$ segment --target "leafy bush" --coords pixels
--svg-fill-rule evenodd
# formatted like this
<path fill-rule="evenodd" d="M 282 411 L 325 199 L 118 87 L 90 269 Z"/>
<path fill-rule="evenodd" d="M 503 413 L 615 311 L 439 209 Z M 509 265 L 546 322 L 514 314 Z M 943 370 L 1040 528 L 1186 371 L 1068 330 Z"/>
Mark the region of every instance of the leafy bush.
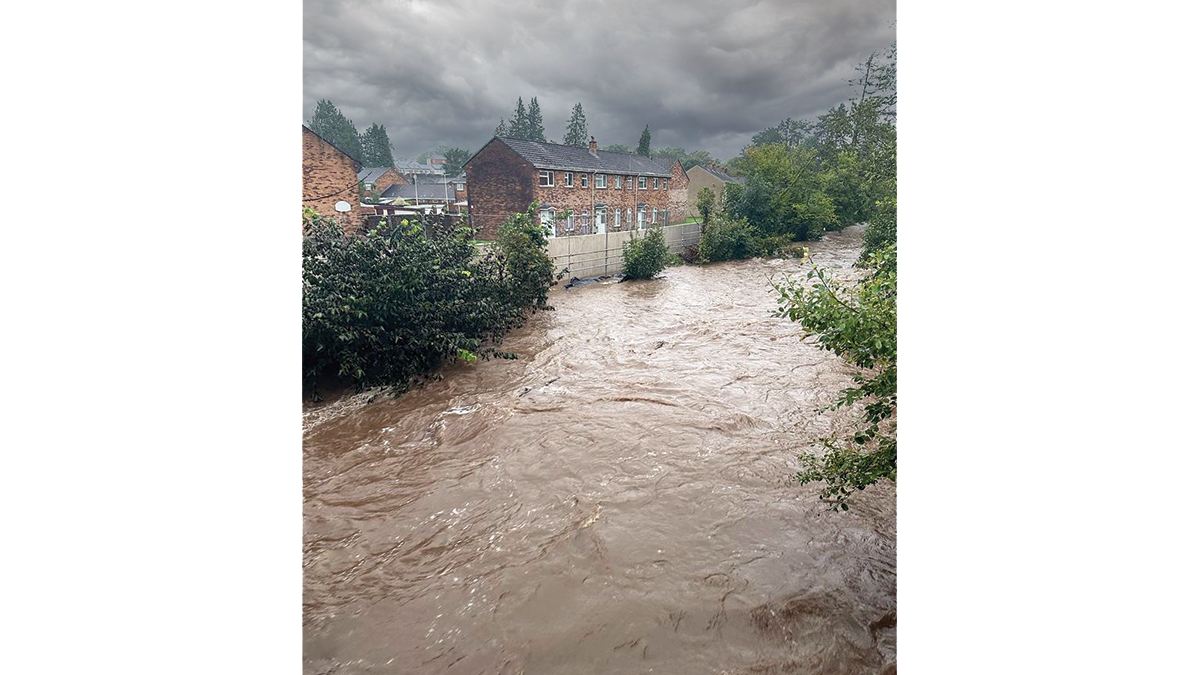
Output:
<path fill-rule="evenodd" d="M 327 377 L 356 385 L 389 384 L 404 390 L 414 378 L 429 375 L 447 360 L 502 356 L 496 349 L 506 331 L 521 324 L 529 309 L 545 308 L 546 292 L 553 280 L 541 229 L 529 227 L 530 213 L 514 215 L 501 227 L 499 244 L 481 253 L 472 241 L 470 228 L 458 228 L 441 236 L 425 237 L 419 224 L 405 220 L 377 227 L 364 234 L 347 235 L 331 220 L 308 211 L 304 222 L 302 354 L 306 385 Z"/>
<path fill-rule="evenodd" d="M 861 261 L 866 262 L 871 255 L 888 247 L 896 245 L 897 202 L 894 194 L 877 202 L 875 210 L 863 235 L 864 246 Z"/>
<path fill-rule="evenodd" d="M 850 406 L 860 401 L 864 402 L 859 426 L 849 438 L 823 438 L 822 442 L 828 452 L 822 455 L 807 454 L 801 457 L 804 468 L 795 476 L 801 483 L 824 482 L 823 498 L 833 498 L 836 508 L 849 509 L 847 501 L 853 490 L 861 490 L 881 479 L 896 480 L 897 443 L 893 421 L 897 407 L 896 324 L 897 277 L 895 246 L 888 246 L 869 255 L 865 265 L 869 274 L 850 289 L 844 288 L 815 265 L 806 277 L 811 286 L 789 280 L 776 286 L 780 304 L 779 315 L 801 323 L 806 331 L 818 335 L 821 346 L 843 357 L 860 370 L 854 377 L 855 386 L 842 391 L 833 408 Z"/>
<path fill-rule="evenodd" d="M 753 255 L 755 241 L 759 236 L 757 230 L 751 226 L 745 218 L 732 219 L 722 216 L 717 216 L 704 228 L 699 247 L 699 255 L 704 262 L 711 262 L 747 258 Z"/>
<path fill-rule="evenodd" d="M 757 236 L 752 239 L 749 246 L 749 252 L 751 257 L 772 257 L 777 256 L 786 249 L 787 245 L 791 242 L 791 237 L 787 235 L 774 235 L 772 236 Z"/>
<path fill-rule="evenodd" d="M 668 250 L 663 233 L 661 229 L 652 229 L 643 236 L 639 237 L 634 234 L 632 239 L 623 244 L 624 274 L 627 279 L 650 279 L 660 272 L 666 267 L 668 259 Z"/>

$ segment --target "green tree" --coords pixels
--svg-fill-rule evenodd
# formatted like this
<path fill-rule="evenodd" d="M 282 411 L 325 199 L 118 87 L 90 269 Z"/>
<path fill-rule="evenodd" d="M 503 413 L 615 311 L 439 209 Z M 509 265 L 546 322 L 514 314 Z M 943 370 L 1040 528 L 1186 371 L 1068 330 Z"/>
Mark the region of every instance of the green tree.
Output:
<path fill-rule="evenodd" d="M 628 146 L 621 144 L 612 144 L 607 146 L 602 150 L 613 152 L 618 152 L 630 154 L 633 154 L 634 150 Z"/>
<path fill-rule="evenodd" d="M 372 124 L 362 135 L 361 139 L 362 151 L 362 162 L 365 166 L 374 167 L 389 167 L 394 165 L 394 159 L 392 153 L 392 146 L 384 126 L 377 124 Z"/>
<path fill-rule="evenodd" d="M 357 161 L 363 164 L 363 151 L 360 136 L 352 121 L 346 118 L 330 101 L 322 99 L 317 104 L 312 117 L 309 121 L 308 125 L 311 130 Z"/>
<path fill-rule="evenodd" d="M 468 150 L 455 147 L 446 148 L 439 148 L 440 153 L 445 157 L 446 162 L 443 168 L 446 176 L 453 176 L 462 172 L 463 164 L 470 158 L 471 154 Z"/>
<path fill-rule="evenodd" d="M 543 122 L 542 116 L 537 98 L 533 97 L 528 111 L 527 126 L 525 139 L 529 140 L 545 142 Z"/>
<path fill-rule="evenodd" d="M 505 122 L 502 118 L 493 133 L 494 137 L 508 137 L 509 131 Z"/>
<path fill-rule="evenodd" d="M 571 117 L 568 122 L 563 142 L 564 145 L 579 147 L 588 147 L 588 138 L 586 121 L 583 109 L 581 103 L 576 103 L 573 109 Z"/>
<path fill-rule="evenodd" d="M 517 106 L 513 115 L 508 124 L 508 132 L 510 137 L 520 139 L 527 139 L 529 126 L 528 115 L 525 106 L 521 97 L 519 96 Z"/>
<path fill-rule="evenodd" d="M 648 157 L 650 156 L 650 145 L 651 137 L 648 125 L 647 124 L 640 138 L 636 154 Z"/>
<path fill-rule="evenodd" d="M 813 265 L 803 283 L 789 279 L 776 286 L 781 302 L 779 315 L 800 323 L 806 332 L 817 336 L 820 346 L 842 357 L 858 369 L 853 386 L 843 390 L 831 408 L 849 407 L 862 402 L 858 426 L 851 435 L 822 438 L 825 454 L 806 454 L 800 457 L 803 467 L 796 477 L 801 483 L 824 482 L 822 497 L 833 500 L 836 509 L 848 510 L 848 500 L 855 490 L 861 490 L 883 479 L 896 481 L 897 444 L 894 420 L 897 405 L 896 314 L 897 293 L 896 250 L 893 244 L 871 254 L 865 265 L 868 275 L 848 288 L 832 278 L 826 270 Z"/>
<path fill-rule="evenodd" d="M 715 194 L 711 188 L 707 187 L 701 187 L 697 194 L 697 207 L 702 218 L 702 228 L 708 224 L 715 201 Z"/>

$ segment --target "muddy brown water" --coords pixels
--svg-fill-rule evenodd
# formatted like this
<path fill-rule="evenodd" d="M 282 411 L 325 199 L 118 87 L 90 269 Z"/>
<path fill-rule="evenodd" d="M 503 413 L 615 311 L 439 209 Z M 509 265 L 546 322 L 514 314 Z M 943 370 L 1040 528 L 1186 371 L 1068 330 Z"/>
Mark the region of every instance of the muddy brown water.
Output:
<path fill-rule="evenodd" d="M 836 513 L 818 499 L 818 487 L 796 485 L 797 453 L 851 418 L 815 411 L 849 383 L 851 371 L 837 356 L 822 350 L 794 324 L 771 316 L 775 301 L 768 277 L 802 268 L 798 260 L 754 260 L 668 269 L 655 281 L 593 284 L 550 294 L 556 311 L 541 313 L 504 341 L 520 358 L 449 367 L 443 380 L 394 398 L 372 391 L 304 407 L 303 661 L 305 673 L 867 673 L 895 671 L 895 490 L 890 483 L 860 492 L 850 513 Z M 862 242 L 856 227 L 810 246 L 815 261 L 848 274 Z"/>

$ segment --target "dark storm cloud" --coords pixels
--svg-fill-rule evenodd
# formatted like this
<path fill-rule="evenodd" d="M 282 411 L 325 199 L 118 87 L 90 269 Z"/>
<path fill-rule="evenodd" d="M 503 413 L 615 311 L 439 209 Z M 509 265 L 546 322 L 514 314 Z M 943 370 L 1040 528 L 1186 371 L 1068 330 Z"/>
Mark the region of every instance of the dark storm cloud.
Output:
<path fill-rule="evenodd" d="M 895 39 L 895 0 L 741 2 L 704 0 L 675 3 L 638 0 L 510 0 L 504 3 L 449 0 L 306 0 L 304 18 L 304 120 L 310 117 L 318 99 L 330 99 L 362 130 L 374 122 L 386 126 L 397 156 L 413 157 L 440 144 L 475 150 L 488 140 L 499 120 L 511 116 L 517 97 L 538 97 L 548 138 L 561 142 L 573 104 L 582 102 L 590 131 L 602 147 L 616 142 L 635 147 L 644 126 L 650 125 L 654 145 L 704 149 L 725 160 L 737 154 L 756 132 L 785 118 L 815 117 L 851 96 L 846 80 L 857 76 L 853 68 L 874 50 L 884 51 Z"/>

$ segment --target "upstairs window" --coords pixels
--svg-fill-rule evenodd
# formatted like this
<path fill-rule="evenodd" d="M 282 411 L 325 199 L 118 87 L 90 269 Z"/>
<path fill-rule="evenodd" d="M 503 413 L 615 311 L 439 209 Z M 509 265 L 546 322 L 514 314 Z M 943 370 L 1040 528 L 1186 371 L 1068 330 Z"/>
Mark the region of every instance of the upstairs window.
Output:
<path fill-rule="evenodd" d="M 614 183 L 614 189 L 622 189 L 623 183 L 622 176 L 615 176 Z"/>
<path fill-rule="evenodd" d="M 573 188 L 573 173 L 567 171 L 564 175 L 564 186 L 568 188 Z"/>
<path fill-rule="evenodd" d="M 553 172 L 549 171 L 539 171 L 539 186 L 544 187 L 553 187 Z"/>
<path fill-rule="evenodd" d="M 607 187 L 607 174 L 596 174 L 596 189 L 603 189 Z"/>
<path fill-rule="evenodd" d="M 659 188 L 659 180 L 656 176 L 653 180 L 653 189 L 658 190 Z"/>
<path fill-rule="evenodd" d="M 669 179 L 663 179 L 662 184 L 662 188 L 663 190 L 667 190 L 668 182 Z"/>
<path fill-rule="evenodd" d="M 456 186 L 456 191 L 460 192 L 465 190 L 465 184 L 461 183 L 457 183 Z"/>
<path fill-rule="evenodd" d="M 629 189 L 634 189 L 634 177 L 632 176 L 628 176 L 627 179 L 627 184 Z"/>
<path fill-rule="evenodd" d="M 588 174 L 581 174 L 581 188 L 588 188 L 588 181 L 589 177 Z"/>
<path fill-rule="evenodd" d="M 647 189 L 647 177 L 643 176 L 639 177 L 638 185 L 639 189 L 643 190 Z"/>

